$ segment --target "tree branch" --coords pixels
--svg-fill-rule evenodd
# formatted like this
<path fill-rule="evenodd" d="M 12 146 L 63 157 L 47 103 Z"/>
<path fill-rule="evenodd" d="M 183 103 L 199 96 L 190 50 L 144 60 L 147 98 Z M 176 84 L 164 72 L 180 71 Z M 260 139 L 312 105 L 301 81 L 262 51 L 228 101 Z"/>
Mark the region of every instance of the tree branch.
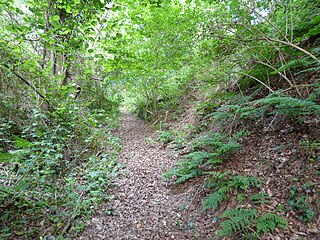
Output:
<path fill-rule="evenodd" d="M 6 64 L 4 63 L 1 64 L 12 73 L 19 79 L 28 86 L 34 91 L 35 91 L 37 95 L 43 99 L 48 105 L 50 107 L 53 109 L 52 105 L 43 94 L 42 94 L 27 80 L 21 76 Z"/>

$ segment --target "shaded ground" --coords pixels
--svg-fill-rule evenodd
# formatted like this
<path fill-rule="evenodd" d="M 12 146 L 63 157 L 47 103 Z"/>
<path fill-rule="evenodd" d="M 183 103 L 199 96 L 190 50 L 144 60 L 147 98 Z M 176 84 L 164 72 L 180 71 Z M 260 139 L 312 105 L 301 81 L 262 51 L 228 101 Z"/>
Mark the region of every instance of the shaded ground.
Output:
<path fill-rule="evenodd" d="M 110 206 L 102 206 L 98 215 L 93 218 L 87 229 L 79 239 L 186 239 L 212 239 L 207 232 L 200 233 L 195 230 L 197 218 L 201 219 L 199 210 L 198 216 L 186 210 L 187 202 L 193 201 L 191 192 L 195 189 L 190 189 L 190 195 L 187 188 L 180 192 L 166 185 L 168 183 L 161 179 L 161 174 L 169 168 L 172 163 L 168 154 L 158 143 L 154 143 L 150 139 L 153 133 L 144 122 L 131 115 L 124 115 L 119 131 L 119 135 L 122 142 L 122 149 L 119 161 L 125 165 L 122 176 L 114 182 L 114 188 L 111 193 L 116 197 Z"/>

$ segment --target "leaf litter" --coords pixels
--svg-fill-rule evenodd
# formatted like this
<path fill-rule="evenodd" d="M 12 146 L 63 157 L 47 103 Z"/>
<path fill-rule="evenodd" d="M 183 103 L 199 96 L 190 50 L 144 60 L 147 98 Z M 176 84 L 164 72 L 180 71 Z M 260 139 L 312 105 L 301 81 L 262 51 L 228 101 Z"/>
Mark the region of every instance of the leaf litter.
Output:
<path fill-rule="evenodd" d="M 166 181 L 162 179 L 161 175 L 172 166 L 175 161 L 170 157 L 168 152 L 158 143 L 150 140 L 155 137 L 154 132 L 148 127 L 146 123 L 132 115 L 125 114 L 117 134 L 121 137 L 122 149 L 119 157 L 119 161 L 126 166 L 121 171 L 120 177 L 114 180 L 113 187 L 108 193 L 114 196 L 114 200 L 110 203 L 103 203 L 98 212 L 92 219 L 87 228 L 79 239 L 112 239 L 116 240 L 125 239 L 213 239 L 211 230 L 204 223 L 199 224 L 199 221 L 207 220 L 210 216 L 205 216 L 201 210 L 192 209 L 188 209 L 189 203 L 194 201 L 193 187 L 197 184 L 188 184 L 187 189 L 182 185 L 177 187 L 170 186 Z M 203 228 L 195 229 L 197 225 Z"/>

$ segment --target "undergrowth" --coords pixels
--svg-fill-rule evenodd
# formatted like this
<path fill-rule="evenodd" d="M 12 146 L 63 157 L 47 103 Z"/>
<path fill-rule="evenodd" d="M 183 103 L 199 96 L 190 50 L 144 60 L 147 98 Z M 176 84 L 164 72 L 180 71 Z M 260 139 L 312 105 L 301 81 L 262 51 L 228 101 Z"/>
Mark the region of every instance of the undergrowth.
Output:
<path fill-rule="evenodd" d="M 1 174 L 0 181 L 0 238 L 16 238 L 20 237 L 33 238 L 37 236 L 56 236 L 60 239 L 69 234 L 76 234 L 81 232 L 85 226 L 86 217 L 94 212 L 97 206 L 104 200 L 110 200 L 112 196 L 107 195 L 106 191 L 112 180 L 117 174 L 118 165 L 116 156 L 120 148 L 119 140 L 111 134 L 117 120 L 117 112 L 89 111 L 85 114 L 74 108 L 72 114 L 69 113 L 70 109 L 60 109 L 48 115 L 35 110 L 29 125 L 20 125 L 5 118 L 0 118 L 0 170 Z"/>
<path fill-rule="evenodd" d="M 299 220 L 306 222 L 310 222 L 313 218 L 315 218 L 316 214 L 313 210 L 311 206 L 308 202 L 308 196 L 304 194 L 303 195 L 303 191 L 306 191 L 313 185 L 309 182 L 302 187 L 302 189 L 299 189 L 299 187 L 294 185 L 290 187 L 290 193 L 288 201 L 289 207 L 291 210 L 295 211 L 298 215 Z"/>
<path fill-rule="evenodd" d="M 240 144 L 236 141 L 246 133 L 242 132 L 239 132 L 230 137 L 219 133 L 215 133 L 202 136 L 195 140 L 193 144 L 193 151 L 185 156 L 180 160 L 176 163 L 176 167 L 169 170 L 163 175 L 165 179 L 169 179 L 175 177 L 177 183 L 182 183 L 189 179 L 205 174 L 206 169 L 213 169 L 218 167 L 222 163 L 226 160 L 227 156 L 239 148 Z"/>
<path fill-rule="evenodd" d="M 205 210 L 218 208 L 221 203 L 228 199 L 232 196 L 236 195 L 239 202 L 243 201 L 245 197 L 244 193 L 248 192 L 249 188 L 260 188 L 261 181 L 257 178 L 250 176 L 247 177 L 226 172 L 221 173 L 219 172 L 210 172 L 207 174 L 211 175 L 206 179 L 205 186 L 206 188 L 213 192 L 206 197 L 204 201 L 204 205 L 203 209 Z"/>
<path fill-rule="evenodd" d="M 269 95 L 264 98 L 259 99 L 250 101 L 250 98 L 247 98 L 244 102 L 235 104 L 227 104 L 220 107 L 215 111 L 207 115 L 207 117 L 215 121 L 225 121 L 225 120 L 229 122 L 233 119 L 243 120 L 248 119 L 257 119 L 261 118 L 265 116 L 281 114 L 283 115 L 301 117 L 307 115 L 320 115 L 320 106 L 317 101 L 319 94 L 319 89 L 316 89 L 308 98 L 304 99 L 297 98 L 293 97 L 283 94 L 280 90 Z"/>
<path fill-rule="evenodd" d="M 224 212 L 220 217 L 221 218 L 225 219 L 220 225 L 221 229 L 217 233 L 217 238 L 224 236 L 228 236 L 234 234 L 246 239 L 260 239 L 261 234 L 262 236 L 274 231 L 277 228 L 285 229 L 287 227 L 287 223 L 284 218 L 280 217 L 273 213 L 267 213 L 263 215 L 259 215 L 258 211 L 253 208 L 243 209 L 245 208 L 235 208 Z"/>
<path fill-rule="evenodd" d="M 224 134 L 216 133 L 201 136 L 193 142 L 192 152 L 184 156 L 181 160 L 177 162 L 176 167 L 171 169 L 164 174 L 164 178 L 168 180 L 174 177 L 176 183 L 182 183 L 201 175 L 206 176 L 205 187 L 209 193 L 205 198 L 203 202 L 203 211 L 216 210 L 225 202 L 231 201 L 235 197 L 238 203 L 237 207 L 224 212 L 219 218 L 224 219 L 220 225 L 220 229 L 217 233 L 217 238 L 234 234 L 243 237 L 241 238 L 257 239 L 262 235 L 272 232 L 278 227 L 282 228 L 286 228 L 287 224 L 286 220 L 271 212 L 261 215 L 256 208 L 244 209 L 238 206 L 243 203 L 248 202 L 255 206 L 268 203 L 271 197 L 263 192 L 253 195 L 249 193 L 250 189 L 254 189 L 259 190 L 262 183 L 261 179 L 251 176 L 244 176 L 231 172 L 218 171 L 217 169 L 231 156 L 230 154 L 239 149 L 240 145 L 237 141 L 246 133 L 242 131 L 234 134 L 230 137 Z"/>

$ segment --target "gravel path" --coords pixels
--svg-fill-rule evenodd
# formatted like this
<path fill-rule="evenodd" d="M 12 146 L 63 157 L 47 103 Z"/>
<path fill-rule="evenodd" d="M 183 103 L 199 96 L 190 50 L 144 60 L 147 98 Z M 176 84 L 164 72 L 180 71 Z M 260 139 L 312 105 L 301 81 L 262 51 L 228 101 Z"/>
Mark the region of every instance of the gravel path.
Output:
<path fill-rule="evenodd" d="M 122 148 L 119 161 L 126 165 L 121 177 L 115 181 L 113 192 L 115 198 L 112 204 L 112 216 L 102 213 L 93 218 L 89 226 L 80 239 L 111 239 L 115 240 L 122 239 L 184 239 L 184 232 L 178 227 L 179 217 L 177 196 L 170 193 L 165 181 L 161 179 L 161 174 L 172 165 L 165 150 L 161 149 L 161 145 L 154 143 L 150 143 L 145 139 L 152 137 L 153 133 L 144 122 L 131 115 L 124 115 L 119 131 L 119 135 L 122 142 Z"/>

